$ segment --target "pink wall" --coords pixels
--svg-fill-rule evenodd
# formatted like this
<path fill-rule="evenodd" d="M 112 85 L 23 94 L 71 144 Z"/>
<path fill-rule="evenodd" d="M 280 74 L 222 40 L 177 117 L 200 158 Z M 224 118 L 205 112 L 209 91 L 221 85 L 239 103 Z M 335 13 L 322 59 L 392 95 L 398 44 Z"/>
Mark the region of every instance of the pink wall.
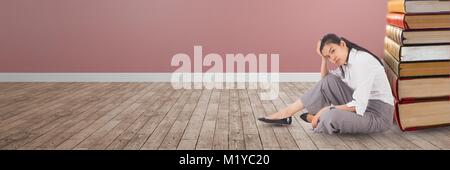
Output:
<path fill-rule="evenodd" d="M 213 52 L 223 56 L 227 53 L 280 53 L 280 72 L 319 72 L 320 60 L 315 53 L 315 46 L 318 39 L 327 32 L 334 32 L 362 45 L 378 55 L 382 55 L 385 23 L 386 2 L 379 0 L 223 0 L 219 1 L 205 0 L 0 0 L 0 72 L 170 72 L 176 69 L 170 66 L 171 57 L 178 53 L 186 53 L 193 57 L 193 45 L 203 45 L 203 55 Z"/>

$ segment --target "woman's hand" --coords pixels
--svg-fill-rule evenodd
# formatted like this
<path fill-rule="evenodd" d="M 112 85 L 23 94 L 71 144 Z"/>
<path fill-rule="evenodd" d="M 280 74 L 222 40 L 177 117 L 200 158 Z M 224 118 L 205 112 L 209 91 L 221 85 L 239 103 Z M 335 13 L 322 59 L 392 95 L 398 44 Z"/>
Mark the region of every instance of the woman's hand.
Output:
<path fill-rule="evenodd" d="M 325 59 L 320 50 L 321 42 L 321 41 L 320 39 L 317 43 L 317 46 L 316 51 L 318 55 L 322 57 L 322 61 L 323 60 Z"/>
<path fill-rule="evenodd" d="M 316 114 L 313 118 L 311 122 L 312 128 L 313 126 L 313 129 L 317 127 L 320 116 L 321 115 Z"/>
<path fill-rule="evenodd" d="M 339 105 L 334 107 L 337 109 L 343 110 L 351 112 L 356 112 L 356 108 L 353 106 L 354 107 L 349 107 L 346 105 Z"/>
<path fill-rule="evenodd" d="M 327 107 L 322 108 L 313 118 L 311 122 L 313 128 L 316 128 L 318 124 L 320 117 L 321 113 L 325 111 L 329 110 L 330 106 L 325 106 Z"/>
<path fill-rule="evenodd" d="M 322 61 L 321 64 L 321 70 L 320 68 L 321 76 L 322 78 L 326 76 L 327 75 L 329 71 L 328 70 L 327 59 L 322 55 L 320 50 L 321 40 L 319 40 L 317 44 L 317 48 L 316 51 L 319 56 L 321 56 Z"/>

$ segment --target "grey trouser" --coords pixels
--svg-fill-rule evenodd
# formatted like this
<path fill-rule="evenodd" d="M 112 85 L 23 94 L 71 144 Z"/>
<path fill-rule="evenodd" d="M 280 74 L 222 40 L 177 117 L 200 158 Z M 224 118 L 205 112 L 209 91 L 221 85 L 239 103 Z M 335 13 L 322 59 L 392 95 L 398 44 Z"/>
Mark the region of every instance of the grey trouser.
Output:
<path fill-rule="evenodd" d="M 365 133 L 382 132 L 387 130 L 392 126 L 394 108 L 393 106 L 379 100 L 369 100 L 367 108 L 363 116 L 357 115 L 356 113 L 337 109 L 331 109 L 321 113 L 317 127 L 313 130 L 316 132 L 325 132 L 330 134 L 337 133 Z M 351 101 L 352 99 L 353 90 L 338 77 L 330 73 L 313 87 L 306 92 L 300 99 L 310 114 L 315 114 L 324 107 L 332 105 L 343 105 Z"/>

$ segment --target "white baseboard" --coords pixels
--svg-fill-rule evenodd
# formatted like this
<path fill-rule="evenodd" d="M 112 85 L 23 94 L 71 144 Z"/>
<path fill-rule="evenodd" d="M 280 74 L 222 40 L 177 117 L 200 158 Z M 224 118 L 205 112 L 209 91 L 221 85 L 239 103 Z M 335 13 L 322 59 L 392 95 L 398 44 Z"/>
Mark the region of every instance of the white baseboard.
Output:
<path fill-rule="evenodd" d="M 172 73 L 0 73 L 0 82 L 170 82 Z M 313 73 L 279 73 L 279 82 L 316 82 L 320 80 L 320 73 L 311 72 Z"/>

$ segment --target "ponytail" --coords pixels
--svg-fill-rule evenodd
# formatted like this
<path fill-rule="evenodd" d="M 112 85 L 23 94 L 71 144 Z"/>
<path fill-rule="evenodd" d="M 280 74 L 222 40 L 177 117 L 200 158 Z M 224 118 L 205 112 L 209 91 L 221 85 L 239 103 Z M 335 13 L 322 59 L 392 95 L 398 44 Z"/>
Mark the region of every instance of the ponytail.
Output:
<path fill-rule="evenodd" d="M 352 48 L 357 50 L 359 51 L 363 51 L 368 53 L 374 57 L 381 65 L 383 65 L 382 61 L 374 54 L 368 50 L 350 41 L 343 37 L 341 37 L 341 40 L 345 42 L 346 43 L 349 50 L 349 53 Z"/>

